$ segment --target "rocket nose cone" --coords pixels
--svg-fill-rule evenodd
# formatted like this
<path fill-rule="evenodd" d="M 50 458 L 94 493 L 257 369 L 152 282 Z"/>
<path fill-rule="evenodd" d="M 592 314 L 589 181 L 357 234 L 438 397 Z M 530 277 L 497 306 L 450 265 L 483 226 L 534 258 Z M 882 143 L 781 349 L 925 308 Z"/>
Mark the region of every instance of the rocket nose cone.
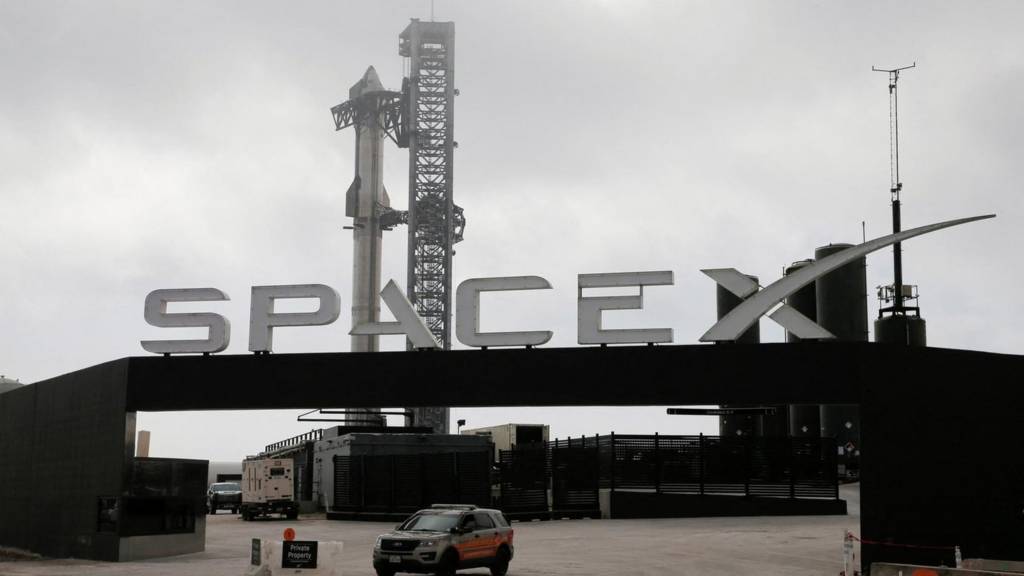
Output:
<path fill-rule="evenodd" d="M 370 65 L 367 69 L 362 78 L 349 89 L 349 99 L 356 99 L 364 95 L 385 90 L 374 67 Z"/>
<path fill-rule="evenodd" d="M 378 75 L 374 67 L 370 65 L 365 73 L 362 80 L 365 86 L 364 91 L 379 91 L 384 89 Z"/>

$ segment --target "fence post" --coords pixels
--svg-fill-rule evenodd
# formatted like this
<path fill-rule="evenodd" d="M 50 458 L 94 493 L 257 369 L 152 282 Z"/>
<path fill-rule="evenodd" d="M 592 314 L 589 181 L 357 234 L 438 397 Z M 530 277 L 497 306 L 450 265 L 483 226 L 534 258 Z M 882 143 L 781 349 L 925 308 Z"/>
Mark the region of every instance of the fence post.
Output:
<path fill-rule="evenodd" d="M 333 477 L 332 488 L 333 493 L 331 501 L 333 502 L 335 508 L 339 507 L 339 497 L 338 499 L 339 485 L 338 479 L 339 471 L 338 462 L 339 456 L 336 454 L 332 456 L 332 473 Z M 349 485 L 349 489 L 351 489 L 351 470 L 349 470 L 349 477 L 347 480 Z"/>
<path fill-rule="evenodd" d="M 456 501 L 461 503 L 462 499 L 460 476 L 459 457 L 459 452 L 453 452 L 453 475 L 455 486 Z"/>
<path fill-rule="evenodd" d="M 609 483 L 610 493 L 615 492 L 615 472 L 616 460 L 615 437 L 614 431 L 610 432 L 611 458 L 609 468 Z"/>
<path fill-rule="evenodd" d="M 702 432 L 699 436 L 698 464 L 699 468 L 699 494 L 704 496 L 705 488 L 704 484 L 705 478 L 705 438 Z"/>
<path fill-rule="evenodd" d="M 655 490 L 655 494 L 660 493 L 661 489 L 661 457 L 659 445 L 659 434 L 655 431 L 654 438 L 654 452 Z"/>
<path fill-rule="evenodd" d="M 795 500 L 795 490 L 797 475 L 797 469 L 796 454 L 794 446 L 793 437 L 791 436 L 786 437 L 787 453 L 790 471 L 790 498 Z"/>
<path fill-rule="evenodd" d="M 507 509 L 507 497 L 505 487 L 509 479 L 506 464 L 505 466 L 504 450 L 497 449 L 498 459 L 499 500 L 501 509 Z"/>
<path fill-rule="evenodd" d="M 396 455 L 391 455 L 389 459 L 390 463 L 389 467 L 390 485 L 388 507 L 388 511 L 393 512 L 394 510 L 396 495 L 396 482 L 397 478 L 396 467 Z"/>
<path fill-rule="evenodd" d="M 553 449 L 549 444 L 545 446 L 544 454 L 545 462 L 545 467 L 548 475 L 546 484 L 550 495 L 548 502 L 548 511 L 553 511 L 559 503 L 557 494 L 561 478 L 557 477 L 557 470 L 559 454 L 560 442 L 557 437 Z M 566 448 L 572 448 L 571 434 L 567 437 Z"/>
<path fill-rule="evenodd" d="M 419 503 L 420 507 L 425 507 L 429 506 L 429 499 L 425 459 L 423 453 L 418 454 L 418 472 L 420 487 L 420 493 Z"/>
<path fill-rule="evenodd" d="M 366 468 L 365 463 L 366 454 L 361 454 L 359 458 L 360 466 L 360 489 L 359 510 L 362 511 L 365 507 L 365 490 L 366 484 L 365 479 L 366 477 L 365 472 Z"/>
<path fill-rule="evenodd" d="M 838 441 L 836 439 L 830 446 L 830 452 L 832 455 L 832 459 L 830 467 L 832 484 L 834 488 L 834 499 L 838 500 L 839 498 L 838 476 L 837 467 L 838 445 Z"/>
<path fill-rule="evenodd" d="M 744 450 L 745 470 L 745 483 L 744 481 L 745 489 L 745 496 L 750 497 L 750 480 L 752 465 L 751 467 L 753 437 L 750 436 L 742 440 L 742 446 Z"/>

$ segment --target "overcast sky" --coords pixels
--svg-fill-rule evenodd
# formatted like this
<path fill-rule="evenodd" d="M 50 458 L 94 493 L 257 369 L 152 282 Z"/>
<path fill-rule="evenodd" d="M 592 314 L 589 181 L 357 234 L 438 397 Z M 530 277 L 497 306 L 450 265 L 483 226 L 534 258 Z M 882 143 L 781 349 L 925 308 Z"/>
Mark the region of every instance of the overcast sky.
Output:
<path fill-rule="evenodd" d="M 676 285 L 646 290 L 645 311 L 612 313 L 613 326 L 672 327 L 678 344 L 693 344 L 714 321 L 714 285 L 699 268 L 733 267 L 772 283 L 785 265 L 830 242 L 856 242 L 890 232 L 887 77 L 870 69 L 918 63 L 900 82 L 904 227 L 992 212 L 999 218 L 933 234 L 904 244 L 905 281 L 919 285 L 930 346 L 1022 353 L 1021 246 L 1024 73 L 1024 4 L 1016 2 L 646 2 L 633 0 L 504 2 L 436 0 L 436 18 L 456 25 L 455 199 L 467 215 L 465 241 L 457 246 L 455 278 L 536 274 L 549 279 L 555 290 L 484 298 L 484 329 L 552 329 L 551 346 L 575 346 L 576 273 L 672 269 Z M 0 2 L 0 372 L 29 383 L 120 357 L 145 354 L 139 340 L 175 337 L 143 320 L 143 300 L 151 289 L 212 286 L 226 291 L 233 300 L 192 308 L 222 312 L 235 325 L 228 353 L 246 354 L 250 286 L 325 282 L 342 293 L 342 316 L 331 326 L 277 330 L 275 352 L 348 351 L 352 243 L 343 198 L 353 176 L 353 132 L 335 133 L 329 111 L 372 64 L 387 88 L 399 89 L 404 69 L 396 39 L 411 17 L 430 18 L 430 1 L 346 2 Z M 139 414 L 139 427 L 153 430 L 152 455 L 233 460 L 313 426 L 295 421 L 296 411 Z M 470 427 L 509 422 L 549 422 L 554 436 L 617 432 L 714 433 L 716 419 L 667 417 L 662 408 L 526 409 L 455 409 Z M 385 179 L 394 207 L 406 209 L 407 152 L 387 144 Z M 384 278 L 405 282 L 405 229 L 385 236 Z M 869 257 L 869 287 L 891 282 L 891 251 Z M 763 319 L 762 339 L 781 341 L 783 329 Z M 387 337 L 383 348 L 401 349 L 401 338 Z"/>

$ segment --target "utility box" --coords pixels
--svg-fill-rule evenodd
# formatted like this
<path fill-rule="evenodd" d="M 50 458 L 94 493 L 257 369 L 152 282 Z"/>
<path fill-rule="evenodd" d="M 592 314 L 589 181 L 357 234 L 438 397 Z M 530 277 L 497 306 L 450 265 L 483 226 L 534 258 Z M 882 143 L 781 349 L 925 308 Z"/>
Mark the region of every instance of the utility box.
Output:
<path fill-rule="evenodd" d="M 293 463 L 291 459 L 265 459 L 254 458 L 243 461 L 241 514 L 244 521 L 271 514 L 282 514 L 291 520 L 298 517 L 298 505 L 294 498 L 293 489 Z"/>
<path fill-rule="evenodd" d="M 549 426 L 541 424 L 520 424 L 510 423 L 495 426 L 472 429 L 465 429 L 461 431 L 461 435 L 482 436 L 489 437 L 493 445 L 493 458 L 497 463 L 499 450 L 511 450 L 513 446 L 521 446 L 549 441 Z"/>

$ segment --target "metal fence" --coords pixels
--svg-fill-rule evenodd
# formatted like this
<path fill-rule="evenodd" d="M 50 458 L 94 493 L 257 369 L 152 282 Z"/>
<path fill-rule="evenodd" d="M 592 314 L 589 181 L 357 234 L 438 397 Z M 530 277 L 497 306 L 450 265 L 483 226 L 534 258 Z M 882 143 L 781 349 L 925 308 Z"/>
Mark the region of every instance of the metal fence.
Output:
<path fill-rule="evenodd" d="M 410 513 L 437 503 L 459 503 L 489 506 L 491 502 L 490 476 L 491 452 L 458 452 L 431 454 L 334 456 L 334 510 L 339 512 L 376 513 Z"/>
<path fill-rule="evenodd" d="M 493 482 L 500 488 L 499 506 L 509 517 L 592 516 L 600 514 L 600 491 L 724 495 L 800 499 L 838 499 L 835 440 L 779 437 L 725 438 L 714 436 L 620 435 L 612 434 L 518 446 L 499 452 L 497 475 Z M 491 506 L 491 453 L 483 452 L 433 454 L 334 456 L 334 510 L 339 512 L 406 513 L 441 502 Z"/>
<path fill-rule="evenodd" d="M 602 473 L 601 478 L 602 487 L 614 490 L 638 490 L 682 494 L 720 494 L 788 498 L 838 498 L 838 480 L 836 472 L 836 445 L 834 439 L 776 437 L 748 438 L 727 438 L 712 436 L 612 435 L 600 437 Z"/>
<path fill-rule="evenodd" d="M 838 481 L 836 473 L 836 445 L 833 439 L 775 437 L 757 438 L 725 438 L 712 436 L 618 435 L 612 434 L 521 446 L 499 452 L 500 505 L 507 514 L 515 517 L 542 516 L 549 511 L 555 514 L 584 515 L 599 510 L 599 489 L 674 494 L 710 494 L 781 498 L 838 499 Z"/>
<path fill-rule="evenodd" d="M 599 515 L 600 457 L 597 437 L 553 441 L 516 447 L 511 450 L 499 452 L 500 504 L 503 512 L 513 517 L 544 516 L 550 511 L 560 515 L 575 516 Z"/>

